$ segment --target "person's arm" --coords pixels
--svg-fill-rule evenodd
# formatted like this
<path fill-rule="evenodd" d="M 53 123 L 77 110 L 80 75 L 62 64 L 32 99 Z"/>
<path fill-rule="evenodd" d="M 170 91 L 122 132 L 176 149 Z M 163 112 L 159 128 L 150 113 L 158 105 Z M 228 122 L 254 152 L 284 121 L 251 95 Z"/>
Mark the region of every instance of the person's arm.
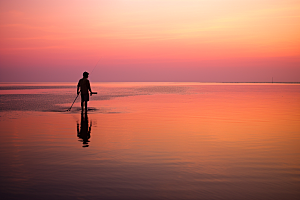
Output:
<path fill-rule="evenodd" d="M 90 86 L 90 82 L 88 80 L 88 89 L 90 92 L 91 97 L 92 95 L 92 91 Z"/>
<path fill-rule="evenodd" d="M 79 92 L 80 86 L 80 80 L 77 85 L 77 95 L 79 95 L 80 91 Z"/>

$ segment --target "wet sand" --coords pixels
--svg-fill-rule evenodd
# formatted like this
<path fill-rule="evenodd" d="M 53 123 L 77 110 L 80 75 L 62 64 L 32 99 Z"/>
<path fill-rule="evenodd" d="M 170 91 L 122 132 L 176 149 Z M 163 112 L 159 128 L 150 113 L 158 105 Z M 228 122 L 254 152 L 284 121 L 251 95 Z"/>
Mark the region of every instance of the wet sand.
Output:
<path fill-rule="evenodd" d="M 2 144 L 0 148 L 1 196 L 5 199 L 176 199 L 297 199 L 300 195 L 300 85 L 264 84 L 208 84 L 186 83 L 96 83 L 92 86 L 99 94 L 91 97 L 90 108 L 87 115 L 81 115 L 78 101 L 70 112 L 64 112 L 71 104 L 75 97 L 72 88 L 65 87 L 60 90 L 56 88 L 33 88 L 25 92 L 42 96 L 26 96 L 23 89 L 7 90 L 1 96 L 2 107 L 0 122 Z M 7 104 L 8 95 L 12 95 L 15 99 Z M 32 105 L 23 105 L 23 102 L 31 102 Z M 60 95 L 65 95 L 66 99 L 59 99 Z M 50 106 L 46 102 L 56 102 Z M 17 105 L 10 108 L 6 105 Z M 42 90 L 44 95 L 36 90 Z M 47 99 L 50 95 L 54 99 Z"/>

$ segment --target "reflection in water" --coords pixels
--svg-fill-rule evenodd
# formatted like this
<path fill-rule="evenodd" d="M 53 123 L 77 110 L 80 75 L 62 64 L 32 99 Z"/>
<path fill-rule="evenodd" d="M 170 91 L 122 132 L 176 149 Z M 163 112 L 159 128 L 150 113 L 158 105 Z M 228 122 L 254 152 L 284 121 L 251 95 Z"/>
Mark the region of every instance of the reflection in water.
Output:
<path fill-rule="evenodd" d="M 88 117 L 87 113 L 81 113 L 81 121 L 80 126 L 79 128 L 79 124 L 77 121 L 77 136 L 82 143 L 83 143 L 83 147 L 87 147 L 90 145 L 87 143 L 91 142 L 89 141 L 91 132 L 92 122 L 89 125 Z"/>
<path fill-rule="evenodd" d="M 193 200 L 197 199 L 224 200 L 263 200 L 267 199 L 278 200 L 298 200 L 300 195 L 300 85 L 243 84 L 216 84 L 172 83 L 149 83 L 149 88 L 140 83 L 99 83 L 92 86 L 106 96 L 95 96 L 91 102 L 93 109 L 87 114 L 80 115 L 81 109 L 79 100 L 71 112 L 35 112 L 35 110 L 52 110 L 51 105 L 69 108 L 70 104 L 55 104 L 56 100 L 61 98 L 65 91 L 54 91 L 39 95 L 20 95 L 14 96 L 0 95 L 0 189 L 1 199 L 41 199 L 45 200 L 62 199 L 116 199 L 145 200 L 152 199 Z M 90 147 L 92 123 L 93 121 L 93 143 Z M 71 87 L 67 94 L 73 94 Z M 70 95 L 70 103 L 75 99 Z M 13 111 L 22 107 L 23 111 Z M 179 86 L 184 89 L 175 89 Z"/>

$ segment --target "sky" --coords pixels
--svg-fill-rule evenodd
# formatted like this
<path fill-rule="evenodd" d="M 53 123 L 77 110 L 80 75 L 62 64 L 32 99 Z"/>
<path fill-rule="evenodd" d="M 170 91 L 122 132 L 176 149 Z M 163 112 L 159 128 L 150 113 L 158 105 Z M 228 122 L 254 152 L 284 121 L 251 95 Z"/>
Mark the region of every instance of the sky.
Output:
<path fill-rule="evenodd" d="M 77 82 L 84 71 L 90 72 L 90 81 L 156 81 L 219 82 L 271 82 L 273 77 L 274 82 L 300 82 L 300 0 L 139 0 L 6 0 L 0 0 L 0 82 Z"/>

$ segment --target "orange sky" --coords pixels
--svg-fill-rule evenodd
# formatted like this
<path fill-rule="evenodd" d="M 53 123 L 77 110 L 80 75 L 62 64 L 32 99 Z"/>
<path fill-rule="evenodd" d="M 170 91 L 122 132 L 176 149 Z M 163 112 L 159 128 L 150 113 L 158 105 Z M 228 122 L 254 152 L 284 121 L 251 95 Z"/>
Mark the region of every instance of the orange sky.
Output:
<path fill-rule="evenodd" d="M 182 0 L 89 0 L 85 1 L 63 0 L 2 0 L 0 4 L 0 81 L 77 81 L 84 70 L 91 71 L 99 59 L 102 59 L 91 78 L 95 81 L 228 81 L 270 81 L 273 76 L 278 81 L 300 81 L 300 2 L 293 0 Z M 57 74 L 58 69 L 61 74 Z"/>

